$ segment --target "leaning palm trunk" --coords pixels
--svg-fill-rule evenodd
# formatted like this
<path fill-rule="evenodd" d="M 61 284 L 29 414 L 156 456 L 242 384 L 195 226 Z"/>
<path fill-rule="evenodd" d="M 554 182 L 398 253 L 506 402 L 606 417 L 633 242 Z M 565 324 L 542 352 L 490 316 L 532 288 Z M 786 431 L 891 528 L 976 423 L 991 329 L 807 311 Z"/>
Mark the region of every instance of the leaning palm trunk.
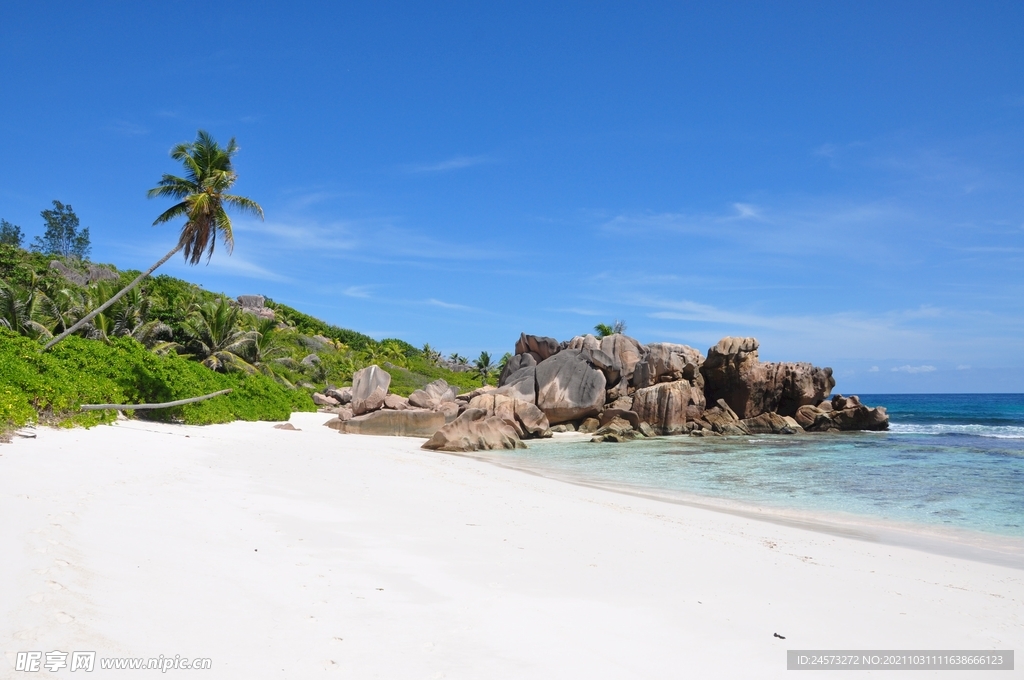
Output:
<path fill-rule="evenodd" d="M 45 351 L 77 331 L 88 323 L 96 316 L 114 304 L 126 294 L 136 287 L 154 271 L 165 263 L 184 247 L 184 243 L 180 243 L 151 267 L 134 279 L 131 283 L 101 305 L 90 312 L 58 336 L 48 342 L 43 349 Z"/>

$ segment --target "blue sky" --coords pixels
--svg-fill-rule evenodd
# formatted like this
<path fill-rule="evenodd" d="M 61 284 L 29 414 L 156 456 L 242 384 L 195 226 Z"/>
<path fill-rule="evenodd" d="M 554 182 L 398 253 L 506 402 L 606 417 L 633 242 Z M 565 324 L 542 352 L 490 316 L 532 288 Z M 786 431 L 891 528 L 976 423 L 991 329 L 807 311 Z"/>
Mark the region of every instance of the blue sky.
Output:
<path fill-rule="evenodd" d="M 166 205 L 144 197 L 163 173 L 178 170 L 166 152 L 201 129 L 240 142 L 238 191 L 264 205 L 266 222 L 236 219 L 236 252 L 191 269 L 178 259 L 162 270 L 229 294 L 262 293 L 342 326 L 473 356 L 483 349 L 501 355 L 522 331 L 565 338 L 619 318 L 640 341 L 671 340 L 706 349 L 724 335 L 754 335 L 768 360 L 806 360 L 834 367 L 841 392 L 1024 391 L 1024 9 L 1022 3 L 577 3 L 289 3 L 182 3 L 171 6 L 142 3 L 5 3 L 0 12 L 0 215 L 35 235 L 51 199 L 70 203 L 93 234 L 93 259 L 143 269 L 175 244 L 176 228 L 149 226 Z"/>

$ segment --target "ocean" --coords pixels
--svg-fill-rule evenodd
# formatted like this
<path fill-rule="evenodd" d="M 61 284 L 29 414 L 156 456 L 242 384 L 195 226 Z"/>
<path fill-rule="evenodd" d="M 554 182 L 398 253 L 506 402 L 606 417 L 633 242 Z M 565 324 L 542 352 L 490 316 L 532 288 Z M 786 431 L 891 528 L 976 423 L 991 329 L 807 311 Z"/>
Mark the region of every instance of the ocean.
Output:
<path fill-rule="evenodd" d="M 529 441 L 529 449 L 497 453 L 489 458 L 501 463 L 568 480 L 648 494 L 722 504 L 757 511 L 793 512 L 915 527 L 966 532 L 1024 540 L 1024 394 L 957 394 L 871 395 L 861 395 L 863 404 L 886 406 L 892 422 L 888 432 L 871 432 L 710 438 L 666 437 L 623 443 L 592 443 L 584 437 Z"/>

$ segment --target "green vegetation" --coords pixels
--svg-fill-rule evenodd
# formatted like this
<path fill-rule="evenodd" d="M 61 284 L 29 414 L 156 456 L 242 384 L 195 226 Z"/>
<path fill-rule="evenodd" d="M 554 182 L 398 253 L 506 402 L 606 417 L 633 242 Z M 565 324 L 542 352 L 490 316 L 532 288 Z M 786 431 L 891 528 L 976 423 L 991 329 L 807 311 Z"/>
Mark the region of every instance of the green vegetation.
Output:
<path fill-rule="evenodd" d="M 43 349 L 49 349 L 82 327 L 137 286 L 155 270 L 184 248 L 185 259 L 192 265 L 198 264 L 205 252 L 212 257 L 218 234 L 230 254 L 233 247 L 233 235 L 231 221 L 225 210 L 226 205 L 263 218 L 262 208 L 251 199 L 226 193 L 236 182 L 237 176 L 232 167 L 232 159 L 238 149 L 235 139 L 231 139 L 226 147 L 222 147 L 205 131 L 199 130 L 196 142 L 177 144 L 171 151 L 170 156 L 184 165 L 185 177 L 164 174 L 157 187 L 148 191 L 148 197 L 169 197 L 180 201 L 165 211 L 154 222 L 155 226 L 179 217 L 185 217 L 177 245 L 145 272 L 140 274 L 118 292 L 47 343 Z"/>
<path fill-rule="evenodd" d="M 594 330 L 598 337 L 601 338 L 609 336 L 609 335 L 626 333 L 626 325 L 624 321 L 616 320 L 612 325 L 601 323 L 595 325 Z"/>
<path fill-rule="evenodd" d="M 184 177 L 165 174 L 148 197 L 170 197 L 178 201 L 155 220 L 154 225 L 184 217 L 177 245 L 144 273 L 89 263 L 89 228 L 79 229 L 80 221 L 70 206 L 53 200 L 53 209 L 41 211 L 46 231 L 34 241 L 31 252 L 24 250 L 21 228 L 0 219 L 0 409 L 0 434 L 30 422 L 90 425 L 114 419 L 110 411 L 79 412 L 82 403 L 162 403 L 232 388 L 230 395 L 171 409 L 142 410 L 139 417 L 202 424 L 242 419 L 286 420 L 291 410 L 314 410 L 311 391 L 350 383 L 354 372 L 373 363 L 393 373 L 392 391 L 404 396 L 438 378 L 468 390 L 494 379 L 495 367 L 485 351 L 470 370 L 466 359 L 454 353 L 447 362 L 427 344 L 422 351 L 399 339 L 375 340 L 363 334 L 328 324 L 280 303 L 265 300 L 265 308 L 250 308 L 172 276 L 148 276 L 180 250 L 191 265 L 212 256 L 218 237 L 230 253 L 233 245 L 232 225 L 225 209 L 229 207 L 263 217 L 262 208 L 252 199 L 227 193 L 238 179 L 231 162 L 238 149 L 234 138 L 223 148 L 202 130 L 194 142 L 175 145 L 170 156 L 184 165 Z M 43 353 L 67 338 L 67 342 L 49 354 Z"/>
<path fill-rule="evenodd" d="M 47 255 L 51 255 L 82 260 L 87 259 L 91 249 L 89 230 L 88 226 L 79 230 L 80 220 L 74 212 L 71 205 L 64 205 L 60 201 L 52 200 L 53 209 L 41 211 L 45 226 L 44 234 L 35 238 L 32 245 L 32 249 Z"/>
<path fill-rule="evenodd" d="M 0 219 L 0 244 L 21 247 L 24 235 L 20 227 L 11 223 L 4 219 Z"/>
<path fill-rule="evenodd" d="M 174 355 L 160 356 L 148 351 L 134 339 L 123 337 L 101 342 L 74 336 L 51 353 L 40 353 L 38 342 L 0 328 L 0 365 L 5 366 L 0 385 L 0 431 L 35 421 L 52 425 L 93 425 L 114 420 L 114 411 L 78 411 L 82 403 L 157 403 L 192 397 L 229 388 L 235 390 L 229 395 L 175 408 L 138 412 L 138 416 L 149 419 L 200 424 L 224 423 L 234 420 L 286 420 L 294 410 L 312 411 L 315 407 L 306 392 L 288 390 L 262 374 L 218 373 L 184 357 Z"/>
<path fill-rule="evenodd" d="M 264 305 L 275 313 L 275 319 L 256 316 L 222 296 L 166 274 L 148 278 L 48 353 L 40 353 L 41 344 L 108 300 L 125 282 L 134 279 L 138 273 L 74 260 L 61 261 L 13 246 L 0 244 L 0 367 L 0 433 L 30 422 L 87 426 L 112 420 L 113 412 L 77 412 L 82 403 L 155 403 L 202 395 L 230 387 L 236 391 L 230 395 L 174 409 L 137 412 L 138 417 L 201 424 L 243 419 L 286 419 L 291 410 L 313 410 L 312 391 L 351 383 L 352 373 L 374 362 L 392 374 L 391 392 L 405 396 L 440 378 L 464 391 L 495 382 L 500 368 L 452 371 L 467 361 L 455 354 L 449 362 L 428 345 L 421 350 L 397 338 L 379 341 L 354 331 L 334 326 L 268 299 Z M 474 361 L 488 367 L 490 355 Z"/>

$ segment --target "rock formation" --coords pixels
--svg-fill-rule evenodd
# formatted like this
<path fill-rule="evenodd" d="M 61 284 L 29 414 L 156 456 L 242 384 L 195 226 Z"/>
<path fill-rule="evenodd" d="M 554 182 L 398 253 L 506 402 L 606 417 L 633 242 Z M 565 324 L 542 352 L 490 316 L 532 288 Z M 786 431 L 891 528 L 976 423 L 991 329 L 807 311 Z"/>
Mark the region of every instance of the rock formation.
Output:
<path fill-rule="evenodd" d="M 708 350 L 707 358 L 696 348 L 674 343 L 652 343 L 646 346 L 620 333 L 599 339 L 591 335 L 581 335 L 558 344 L 551 338 L 522 333 L 516 344 L 516 354 L 507 362 L 495 394 L 534 404 L 546 415 L 554 431 L 594 431 L 586 420 L 595 416 L 603 428 L 615 417 L 629 423 L 628 413 L 636 414 L 641 426 L 656 434 L 690 434 L 705 436 L 861 429 L 885 429 L 889 421 L 884 408 L 869 409 L 853 397 L 827 401 L 835 382 L 830 368 L 820 368 L 808 363 L 761 362 L 758 356 L 759 342 L 753 338 L 725 338 Z"/>
<path fill-rule="evenodd" d="M 381 407 L 390 385 L 391 375 L 376 365 L 372 365 L 357 371 L 353 374 L 352 396 L 352 407 L 354 414 L 358 416 Z"/>
<path fill-rule="evenodd" d="M 422 447 L 426 449 L 453 452 L 464 452 L 481 450 L 526 448 L 518 436 L 514 428 L 498 416 L 489 416 L 486 410 L 469 408 L 455 420 L 438 429 Z"/>
<path fill-rule="evenodd" d="M 543 361 L 535 368 L 536 382 L 536 404 L 545 414 L 553 425 L 598 414 L 604 405 L 606 380 L 604 374 L 587 361 L 580 350 L 564 350 Z"/>

